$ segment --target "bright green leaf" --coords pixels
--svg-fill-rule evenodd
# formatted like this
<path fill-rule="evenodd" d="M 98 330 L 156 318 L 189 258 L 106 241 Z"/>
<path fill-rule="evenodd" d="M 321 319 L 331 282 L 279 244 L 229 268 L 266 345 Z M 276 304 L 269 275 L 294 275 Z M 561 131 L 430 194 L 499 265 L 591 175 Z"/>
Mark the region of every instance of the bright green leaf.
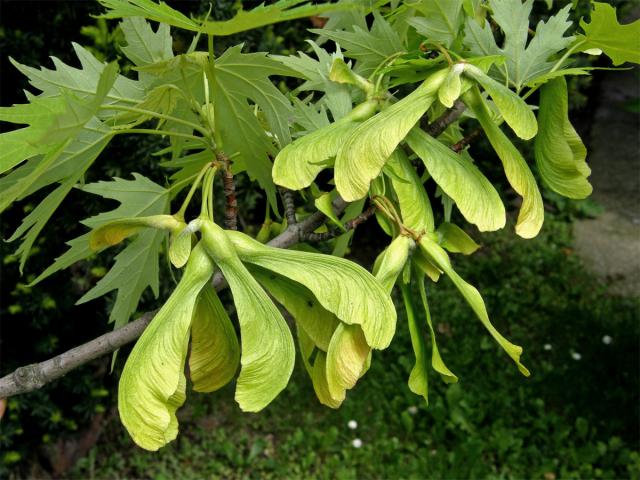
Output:
<path fill-rule="evenodd" d="M 395 331 L 396 315 L 391 298 L 372 275 L 354 262 L 328 255 L 299 251 L 282 249 L 266 246 L 239 232 L 231 231 L 226 233 L 233 243 L 240 257 L 243 261 L 257 265 L 289 278 L 305 286 L 312 292 L 323 307 L 334 314 L 344 323 L 361 325 L 369 345 L 374 348 L 380 349 L 388 347 Z"/>
<path fill-rule="evenodd" d="M 423 161 L 429 173 L 444 192 L 454 200 L 460 211 L 467 221 L 476 225 L 480 231 L 493 231 L 504 227 L 506 220 L 505 210 L 499 195 L 493 186 L 472 162 L 466 156 L 457 154 L 441 142 L 421 130 L 416 128 L 411 131 L 407 137 L 407 142 L 412 149 Z"/>
<path fill-rule="evenodd" d="M 540 131 L 535 140 L 535 157 L 540 175 L 545 183 L 553 190 L 560 194 L 570 198 L 581 199 L 585 198 L 591 194 L 592 188 L 587 179 L 591 171 L 585 162 L 586 154 L 586 149 L 577 133 L 571 124 L 568 117 L 568 107 L 567 86 L 564 78 L 557 78 L 543 85 L 540 91 L 540 104 L 539 117 Z"/>
<path fill-rule="evenodd" d="M 335 164 L 335 176 L 336 186 L 341 196 L 347 201 L 353 201 L 362 198 L 367 194 L 371 181 L 377 177 L 391 154 L 436 99 L 437 91 L 447 74 L 447 70 L 441 70 L 430 77 L 411 93 L 404 98 L 358 126 L 351 134 L 338 151 Z"/>
<path fill-rule="evenodd" d="M 191 326 L 191 344 L 189 360 L 189 370 L 194 390 L 200 392 L 212 392 L 226 385 L 233 377 L 237 371 L 240 360 L 240 349 L 234 326 L 210 282 L 203 287 L 198 297 Z"/>
<path fill-rule="evenodd" d="M 508 180 L 515 191 L 523 197 L 523 201 L 516 226 L 516 233 L 524 238 L 534 238 L 541 229 L 544 219 L 544 207 L 541 195 L 534 177 L 522 155 L 493 120 L 488 106 L 485 102 L 477 88 L 473 88 L 463 96 L 464 101 L 475 115 L 502 163 Z"/>
<path fill-rule="evenodd" d="M 580 52 L 596 48 L 601 50 L 610 57 L 614 65 L 620 65 L 626 62 L 640 63 L 640 47 L 638 39 L 640 38 L 640 19 L 628 24 L 621 25 L 617 20 L 615 7 L 607 3 L 601 2 L 593 2 L 594 9 L 591 14 L 590 22 L 586 23 L 582 18 L 580 25 L 585 33 L 579 36 L 577 41 L 580 45 Z"/>
<path fill-rule="evenodd" d="M 419 246 L 428 258 L 439 268 L 444 271 L 458 289 L 483 324 L 498 343 L 514 361 L 523 375 L 529 376 L 529 371 L 520 362 L 520 357 L 522 353 L 522 347 L 512 344 L 501 335 L 490 322 L 483 299 L 477 289 L 469 284 L 458 275 L 453 268 L 446 252 L 435 242 L 424 236 L 419 242 Z"/>

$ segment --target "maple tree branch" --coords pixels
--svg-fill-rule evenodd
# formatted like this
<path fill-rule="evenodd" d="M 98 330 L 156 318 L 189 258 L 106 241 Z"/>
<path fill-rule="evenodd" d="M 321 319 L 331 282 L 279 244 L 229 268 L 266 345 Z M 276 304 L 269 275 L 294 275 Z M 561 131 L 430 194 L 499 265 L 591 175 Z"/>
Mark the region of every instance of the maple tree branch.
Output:
<path fill-rule="evenodd" d="M 102 335 L 86 343 L 62 353 L 48 360 L 18 368 L 0 379 L 0 399 L 32 391 L 40 388 L 48 383 L 89 362 L 114 351 L 138 338 L 158 311 L 147 312 L 137 319 L 120 328 Z M 290 223 L 285 231 L 268 242 L 268 245 L 279 248 L 286 248 L 309 238 L 316 229 L 328 220 L 322 212 L 318 211 L 298 223 Z M 457 101 L 454 106 L 429 125 L 424 126 L 427 133 L 435 137 L 439 136 L 448 126 L 459 118 L 465 108 L 462 102 Z M 346 224 L 345 228 L 353 229 L 370 217 L 376 211 L 369 208 L 362 214 Z M 237 216 L 237 202 L 235 198 L 235 188 L 232 175 L 231 182 L 234 188 L 228 197 L 225 184 L 225 196 L 230 207 L 234 208 Z M 339 197 L 333 203 L 334 212 L 339 215 L 343 212 L 348 203 Z M 226 282 L 219 272 L 213 277 L 213 285 L 218 290 L 224 289 Z M 471 140 L 462 139 L 459 143 L 467 142 L 456 147 L 461 151 Z M 475 139 L 479 133 L 471 132 Z"/>
<path fill-rule="evenodd" d="M 373 216 L 377 209 L 376 205 L 372 205 L 358 216 L 344 223 L 344 230 L 337 228 L 324 232 L 317 233 L 311 232 L 305 235 L 305 241 L 318 242 L 325 241 L 341 235 L 349 231 L 353 230 Z"/>
<path fill-rule="evenodd" d="M 465 104 L 460 100 L 457 100 L 454 104 L 452 108 L 447 109 L 443 114 L 431 123 L 426 124 L 426 119 L 423 119 L 423 123 L 422 128 L 430 135 L 435 138 L 444 132 L 448 126 L 457 121 L 466 108 Z"/>
<path fill-rule="evenodd" d="M 482 128 L 476 128 L 463 138 L 459 141 L 451 146 L 451 148 L 454 152 L 459 153 L 463 151 L 466 146 L 467 146 L 481 136 L 482 132 Z"/>
<path fill-rule="evenodd" d="M 285 216 L 288 225 L 292 225 L 298 222 L 295 213 L 295 205 L 293 196 L 293 192 L 287 188 L 281 187 L 279 190 L 281 195 L 285 212 Z"/>
<path fill-rule="evenodd" d="M 93 360 L 110 353 L 138 338 L 158 311 L 146 312 L 139 318 L 118 329 L 112 331 L 45 361 L 17 368 L 14 372 L 0 378 L 0 399 L 32 391 L 40 388 L 46 384 L 63 376 L 69 372 Z M 300 242 L 307 232 L 312 232 L 324 223 L 327 219 L 323 213 L 318 211 L 308 217 L 299 223 L 290 226 L 282 233 L 270 241 L 268 245 L 279 248 L 286 248 Z M 218 290 L 223 289 L 226 285 L 224 278 L 218 272 L 213 279 L 213 285 Z M 332 206 L 337 213 L 341 213 L 348 204 L 338 197 Z"/>
<path fill-rule="evenodd" d="M 229 230 L 237 230 L 237 221 L 238 209 L 234 177 L 230 168 L 230 161 L 228 157 L 221 153 L 217 153 L 217 160 L 222 162 L 224 165 L 222 172 L 223 188 L 225 199 L 225 228 Z"/>

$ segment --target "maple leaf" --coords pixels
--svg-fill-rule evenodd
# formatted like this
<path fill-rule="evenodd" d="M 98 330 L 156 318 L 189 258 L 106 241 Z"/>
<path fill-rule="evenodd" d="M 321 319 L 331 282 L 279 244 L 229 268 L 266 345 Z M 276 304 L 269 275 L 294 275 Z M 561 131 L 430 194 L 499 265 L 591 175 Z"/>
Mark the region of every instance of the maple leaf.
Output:
<path fill-rule="evenodd" d="M 600 2 L 593 2 L 594 7 L 589 24 L 581 19 L 580 24 L 585 33 L 578 36 L 577 41 L 580 45 L 580 51 L 595 49 L 601 50 L 612 59 L 613 64 L 617 66 L 627 62 L 640 63 L 640 19 L 624 26 L 618 23 L 615 8 L 608 4 Z"/>
<path fill-rule="evenodd" d="M 191 19 L 163 2 L 156 3 L 151 0 L 98 0 L 108 11 L 101 16 L 105 18 L 142 17 L 187 30 L 218 36 L 226 36 L 280 22 L 309 17 L 326 12 L 348 9 L 353 6 L 343 3 L 314 5 L 303 0 L 281 0 L 269 5 L 262 4 L 251 10 L 246 11 L 241 8 L 232 19 L 224 21 L 198 21 Z"/>
<path fill-rule="evenodd" d="M 317 60 L 303 52 L 298 52 L 298 56 L 274 56 L 274 58 L 299 73 L 306 81 L 296 89 L 301 92 L 310 91 L 320 91 L 325 95 L 317 102 L 330 110 L 334 119 L 337 120 L 348 114 L 352 108 L 351 92 L 347 85 L 337 83 L 329 79 L 330 71 L 335 59 L 340 59 L 344 58 L 339 46 L 333 54 L 328 52 L 312 41 L 308 41 L 316 56 Z"/>
<path fill-rule="evenodd" d="M 536 28 L 535 35 L 527 45 L 529 26 L 529 18 L 534 0 L 528 0 L 524 3 L 519 0 L 490 0 L 489 4 L 493 12 L 493 18 L 503 31 L 505 39 L 502 48 L 497 45 L 488 21 L 482 27 L 474 18 L 468 18 L 465 27 L 464 45 L 476 56 L 504 55 L 506 61 L 502 68 L 493 68 L 500 80 L 508 80 L 518 91 L 526 84 L 554 68 L 554 62 L 548 62 L 549 58 L 568 47 L 575 38 L 571 36 L 565 38 L 564 34 L 571 25 L 568 18 L 571 5 L 566 6 L 546 22 L 540 21 Z"/>
<path fill-rule="evenodd" d="M 449 49 L 457 38 L 463 23 L 463 0 L 423 0 L 415 3 L 409 3 L 410 7 L 414 8 L 423 15 L 410 18 L 407 22 L 415 28 L 418 33 L 425 36 L 430 41 L 441 44 Z"/>
<path fill-rule="evenodd" d="M 100 281 L 76 303 L 80 304 L 95 299 L 113 290 L 118 291 L 110 316 L 110 321 L 115 322 L 115 329 L 123 325 L 136 310 L 140 297 L 146 288 L 150 287 L 157 298 L 158 292 L 158 261 L 161 245 L 166 233 L 160 230 L 149 229 L 142 232 L 117 255 L 113 267 Z M 103 181 L 83 186 L 84 191 L 119 201 L 121 205 L 113 211 L 103 213 L 81 221 L 84 225 L 94 228 L 122 218 L 147 216 L 167 213 L 169 209 L 170 191 L 160 186 L 143 176 L 133 173 L 134 180 L 125 180 L 118 178 L 108 182 Z M 70 249 L 61 256 L 32 283 L 41 281 L 56 272 L 72 264 L 93 254 L 89 246 L 89 234 L 87 233 L 68 242 Z"/>
<path fill-rule="evenodd" d="M 352 31 L 333 31 L 326 29 L 311 29 L 310 31 L 322 37 L 329 38 L 341 46 L 344 50 L 344 55 L 357 61 L 354 71 L 363 76 L 368 76 L 388 57 L 404 50 L 402 43 L 398 34 L 386 20 L 378 13 L 374 11 L 374 21 L 370 31 L 355 24 Z"/>

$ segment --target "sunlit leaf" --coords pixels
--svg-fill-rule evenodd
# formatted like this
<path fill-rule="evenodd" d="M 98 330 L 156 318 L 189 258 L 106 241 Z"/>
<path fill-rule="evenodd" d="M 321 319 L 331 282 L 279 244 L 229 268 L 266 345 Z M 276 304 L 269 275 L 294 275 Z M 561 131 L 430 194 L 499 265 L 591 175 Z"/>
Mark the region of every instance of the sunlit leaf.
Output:
<path fill-rule="evenodd" d="M 200 246 L 195 249 L 191 259 L 180 282 L 172 294 L 138 340 L 127 360 L 120 380 L 118 392 L 118 407 L 121 420 L 135 442 L 143 448 L 154 451 L 176 438 L 178 431 L 178 421 L 175 414 L 186 398 L 185 392 L 186 382 L 184 370 L 189 341 L 189 331 L 199 292 L 213 274 L 214 265 Z"/>
<path fill-rule="evenodd" d="M 610 58 L 615 66 L 620 65 L 626 62 L 640 63 L 640 45 L 637 44 L 640 37 L 640 19 L 628 24 L 618 24 L 615 7 L 607 3 L 601 2 L 593 2 L 594 9 L 591 13 L 590 22 L 586 23 L 584 19 L 580 20 L 580 25 L 584 31 L 584 35 L 579 35 L 576 42 L 580 44 L 580 52 L 592 49 L 600 49 Z"/>
<path fill-rule="evenodd" d="M 236 232 L 226 232 L 212 222 L 206 221 L 201 225 L 202 239 L 207 250 L 222 272 L 230 287 L 236 307 L 241 333 L 241 370 L 237 381 L 235 398 L 243 411 L 256 412 L 264 408 L 286 387 L 294 366 L 295 350 L 291 333 L 282 315 L 262 288 L 241 262 L 227 234 Z"/>
<path fill-rule="evenodd" d="M 211 284 L 207 284 L 203 288 L 198 297 L 191 326 L 191 345 L 189 357 L 189 370 L 194 390 L 200 392 L 211 392 L 217 390 L 228 383 L 236 373 L 240 362 L 240 348 L 234 327 L 225 309 Z"/>
<path fill-rule="evenodd" d="M 457 154 L 441 142 L 421 130 L 416 128 L 411 131 L 406 139 L 408 144 L 424 163 L 429 173 L 444 192 L 454 200 L 460 211 L 467 221 L 476 225 L 480 231 L 493 231 L 504 227 L 506 220 L 505 210 L 499 195 L 493 186 L 467 156 Z"/>
<path fill-rule="evenodd" d="M 498 156 L 501 160 L 508 180 L 515 191 L 523 197 L 523 201 L 516 226 L 516 233 L 524 238 L 531 238 L 536 236 L 541 229 L 544 219 L 544 208 L 541 195 L 534 177 L 522 155 L 493 120 L 488 106 L 477 89 L 473 88 L 466 93 L 463 98 L 467 106 L 472 110 Z"/>
<path fill-rule="evenodd" d="M 522 347 L 512 344 L 500 334 L 490 322 L 483 299 L 477 289 L 469 284 L 458 275 L 453 268 L 446 252 L 435 242 L 424 236 L 419 242 L 419 246 L 428 258 L 443 271 L 450 278 L 483 324 L 498 343 L 514 361 L 523 375 L 529 376 L 529 371 L 520 362 L 520 357 L 522 353 Z"/>
<path fill-rule="evenodd" d="M 591 194 L 592 188 L 587 178 L 590 174 L 590 170 L 585 161 L 586 155 L 586 149 L 577 133 L 571 124 L 568 117 L 568 102 L 566 82 L 564 78 L 557 78 L 543 85 L 540 91 L 540 108 L 538 117 L 541 130 L 535 140 L 535 157 L 540 175 L 545 183 L 553 190 L 567 197 L 579 199 L 585 198 Z"/>
<path fill-rule="evenodd" d="M 377 349 L 387 348 L 395 332 L 396 314 L 391 299 L 377 280 L 368 272 L 353 262 L 332 256 L 307 252 L 274 248 L 262 244 L 239 232 L 229 231 L 227 235 L 233 243 L 240 257 L 243 261 L 257 265 L 289 278 L 303 285 L 311 291 L 323 307 L 334 314 L 344 323 L 360 325 L 370 346 Z"/>

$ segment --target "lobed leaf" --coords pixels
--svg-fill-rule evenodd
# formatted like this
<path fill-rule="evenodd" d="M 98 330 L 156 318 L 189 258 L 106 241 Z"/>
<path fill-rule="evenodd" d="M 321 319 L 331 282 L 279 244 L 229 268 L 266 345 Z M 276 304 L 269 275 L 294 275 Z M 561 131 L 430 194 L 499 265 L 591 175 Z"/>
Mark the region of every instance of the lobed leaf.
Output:
<path fill-rule="evenodd" d="M 585 51 L 593 49 L 599 49 L 612 59 L 613 64 L 617 66 L 627 62 L 640 63 L 640 47 L 637 42 L 640 37 L 640 19 L 628 24 L 621 25 L 617 20 L 615 7 L 607 3 L 601 2 L 593 2 L 593 9 L 589 24 L 581 18 L 580 25 L 584 31 L 584 35 L 579 35 L 576 43 L 579 43 L 580 51 Z"/>

